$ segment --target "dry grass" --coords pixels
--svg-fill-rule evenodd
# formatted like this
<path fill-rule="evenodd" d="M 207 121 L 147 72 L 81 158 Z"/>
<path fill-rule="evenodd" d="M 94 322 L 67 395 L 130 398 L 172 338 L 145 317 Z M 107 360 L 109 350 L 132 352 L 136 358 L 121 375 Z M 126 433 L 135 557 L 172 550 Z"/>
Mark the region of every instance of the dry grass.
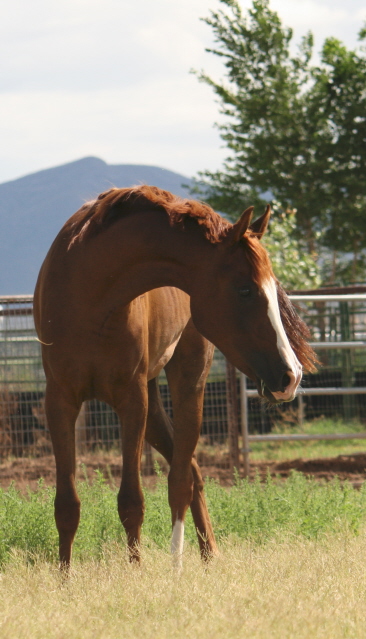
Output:
<path fill-rule="evenodd" d="M 320 541 L 309 541 L 289 538 L 279 543 L 271 542 L 263 546 L 229 542 L 222 548 L 222 554 L 206 570 L 201 566 L 197 553 L 187 548 L 183 573 L 179 576 L 173 572 L 169 555 L 159 550 L 145 550 L 143 566 L 139 569 L 129 565 L 122 550 L 113 547 L 102 561 L 76 564 L 71 578 L 63 583 L 55 566 L 39 561 L 32 566 L 26 564 L 21 556 L 16 556 L 6 567 L 0 578 L 0 636 L 4 639 L 76 639 L 153 638 L 163 639 L 194 637 L 217 639 L 248 637 L 256 639 L 314 639 L 363 638 L 366 634 L 366 532 L 359 536 L 330 536 Z"/>

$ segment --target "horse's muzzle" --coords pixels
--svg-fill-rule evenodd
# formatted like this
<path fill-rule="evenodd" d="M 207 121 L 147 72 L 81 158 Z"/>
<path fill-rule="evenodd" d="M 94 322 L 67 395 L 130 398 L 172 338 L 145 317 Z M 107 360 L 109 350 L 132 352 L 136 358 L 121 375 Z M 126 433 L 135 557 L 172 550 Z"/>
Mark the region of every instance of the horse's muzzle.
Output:
<path fill-rule="evenodd" d="M 302 375 L 300 370 L 296 374 L 291 371 L 287 371 L 282 377 L 281 384 L 283 390 L 279 391 L 271 391 L 263 381 L 260 382 L 260 387 L 259 394 L 266 399 L 272 404 L 278 404 L 284 402 L 290 402 L 295 398 L 297 390 L 301 381 Z"/>

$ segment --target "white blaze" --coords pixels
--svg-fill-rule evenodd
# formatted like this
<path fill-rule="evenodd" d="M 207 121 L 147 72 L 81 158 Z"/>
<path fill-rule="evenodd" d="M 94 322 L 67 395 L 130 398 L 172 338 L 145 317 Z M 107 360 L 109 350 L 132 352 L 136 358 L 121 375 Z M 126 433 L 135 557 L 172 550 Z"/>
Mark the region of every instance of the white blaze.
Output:
<path fill-rule="evenodd" d="M 172 552 L 174 566 L 179 569 L 183 568 L 182 567 L 182 558 L 184 542 L 184 522 L 177 519 L 174 525 L 173 530 L 171 544 L 171 554 Z"/>
<path fill-rule="evenodd" d="M 287 399 L 293 396 L 301 380 L 302 374 L 302 367 L 291 347 L 282 323 L 279 307 L 275 280 L 271 276 L 262 286 L 268 301 L 268 316 L 277 336 L 277 345 L 279 352 L 287 365 L 294 376 L 289 385 L 284 392 L 272 392 L 273 396 L 277 399 Z"/>

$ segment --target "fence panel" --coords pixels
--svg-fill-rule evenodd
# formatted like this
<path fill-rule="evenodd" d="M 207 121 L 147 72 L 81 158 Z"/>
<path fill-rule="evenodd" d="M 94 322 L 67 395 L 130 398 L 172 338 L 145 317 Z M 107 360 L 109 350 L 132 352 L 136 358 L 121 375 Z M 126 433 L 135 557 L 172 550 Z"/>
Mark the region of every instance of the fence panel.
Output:
<path fill-rule="evenodd" d="M 361 422 L 366 422 L 366 294 L 355 294 L 351 295 L 317 295 L 289 296 L 299 306 L 298 310 L 312 331 L 312 345 L 319 355 L 322 365 L 316 374 L 304 376 L 301 389 L 298 391 L 296 400 L 290 405 L 284 405 L 278 409 L 279 413 L 277 421 L 288 421 L 301 426 L 305 419 L 309 421 L 323 417 L 330 417 L 334 420 L 352 421 L 356 419 Z M 318 439 L 366 439 L 366 432 L 350 435 L 339 433 L 327 436 L 298 434 L 269 434 L 273 425 L 261 422 L 254 425 L 250 421 L 250 404 L 258 395 L 247 381 L 245 376 L 241 376 L 241 399 L 244 470 L 244 475 L 249 476 L 249 466 L 250 442 L 287 441 Z"/>
<path fill-rule="evenodd" d="M 202 464 L 214 463 L 217 467 L 228 468 L 236 465 L 235 432 L 239 430 L 240 417 L 247 421 L 248 437 L 268 434 L 277 423 L 298 424 L 305 420 L 311 421 L 320 417 L 366 422 L 366 396 L 363 390 L 366 386 L 366 295 L 359 296 L 327 296 L 295 299 L 300 313 L 309 325 L 323 365 L 317 374 L 304 376 L 303 387 L 306 392 L 289 405 L 270 408 L 255 398 L 256 390 L 250 381 L 244 388 L 238 372 L 235 378 L 227 369 L 223 355 L 216 350 L 206 389 L 203 420 L 198 458 Z M 45 454 L 52 450 L 44 412 L 44 398 L 45 380 L 41 359 L 40 345 L 35 334 L 32 313 L 32 296 L 0 297 L 0 457 Z M 120 430 L 117 417 L 111 408 L 96 400 L 85 403 L 78 419 L 76 430 L 77 445 L 80 451 L 92 451 L 98 449 L 120 449 Z M 163 373 L 160 378 L 160 390 L 166 411 L 172 416 L 171 402 L 165 377 Z M 152 461 L 151 450 L 146 446 L 144 453 L 145 472 L 150 472 Z M 249 442 L 245 440 L 247 429 L 243 429 L 243 449 L 249 449 Z M 325 394 L 325 387 L 336 389 Z M 242 401 L 244 391 L 247 399 Z M 227 385 L 230 378 L 231 390 Z"/>
<path fill-rule="evenodd" d="M 38 455 L 51 450 L 50 441 L 45 419 L 43 398 L 44 394 L 45 380 L 41 359 L 40 346 L 35 334 L 32 311 L 33 296 L 0 297 L 0 456 L 21 456 L 25 454 L 34 454 Z"/>
<path fill-rule="evenodd" d="M 52 448 L 45 417 L 44 404 L 45 378 L 41 358 L 41 348 L 35 332 L 32 311 L 32 296 L 18 296 L 16 297 L 0 297 L 0 459 L 11 456 L 20 457 L 26 455 L 39 456 L 50 453 Z M 226 467 L 229 463 L 227 447 L 227 413 L 225 367 L 225 359 L 217 350 L 208 380 L 205 398 L 201 441 L 204 448 L 214 455 L 218 466 Z M 120 451 L 120 425 L 116 414 L 108 405 L 97 400 L 93 400 L 84 403 L 76 424 L 76 444 L 80 452 L 115 449 Z M 159 380 L 162 399 L 168 415 L 172 418 L 172 409 L 169 391 L 164 372 Z M 151 449 L 145 445 L 143 456 L 144 472 L 149 473 L 152 469 L 153 461 Z M 204 462 L 204 453 L 199 454 Z"/>

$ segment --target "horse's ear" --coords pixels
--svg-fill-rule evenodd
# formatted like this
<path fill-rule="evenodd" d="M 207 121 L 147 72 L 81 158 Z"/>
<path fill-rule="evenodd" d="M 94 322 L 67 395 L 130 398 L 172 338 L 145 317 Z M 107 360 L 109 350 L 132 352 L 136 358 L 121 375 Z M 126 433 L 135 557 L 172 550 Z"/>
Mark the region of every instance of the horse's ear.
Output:
<path fill-rule="evenodd" d="M 234 244 L 240 240 L 243 236 L 247 230 L 249 228 L 254 208 L 253 205 L 245 210 L 237 222 L 233 225 L 228 234 L 226 239 L 230 244 Z"/>
<path fill-rule="evenodd" d="M 271 209 L 270 205 L 267 205 L 265 212 L 262 216 L 253 222 L 249 227 L 252 232 L 255 233 L 260 240 L 265 233 L 267 229 L 269 221 L 271 214 Z"/>

